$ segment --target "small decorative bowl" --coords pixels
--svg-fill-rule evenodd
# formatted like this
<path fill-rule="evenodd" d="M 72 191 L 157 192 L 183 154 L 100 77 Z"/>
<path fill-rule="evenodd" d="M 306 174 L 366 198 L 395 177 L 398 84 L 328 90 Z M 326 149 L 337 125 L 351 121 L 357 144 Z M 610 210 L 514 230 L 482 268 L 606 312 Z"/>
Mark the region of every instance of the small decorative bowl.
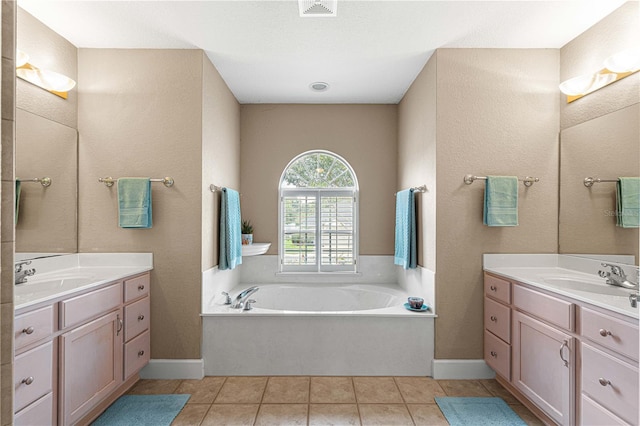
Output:
<path fill-rule="evenodd" d="M 424 299 L 419 297 L 408 297 L 408 302 L 411 308 L 416 309 L 421 309 L 424 303 Z"/>

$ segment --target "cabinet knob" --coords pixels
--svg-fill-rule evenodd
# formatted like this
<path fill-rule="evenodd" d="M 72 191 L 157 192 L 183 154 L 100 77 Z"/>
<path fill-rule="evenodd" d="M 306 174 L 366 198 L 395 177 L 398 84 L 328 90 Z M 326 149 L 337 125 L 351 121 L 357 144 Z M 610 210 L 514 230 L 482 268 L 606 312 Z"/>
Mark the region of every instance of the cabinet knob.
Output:
<path fill-rule="evenodd" d="M 491 316 L 490 319 L 492 322 L 497 322 L 497 317 L 495 316 Z"/>
<path fill-rule="evenodd" d="M 497 353 L 495 351 L 491 351 L 490 354 L 492 357 L 497 358 Z"/>
<path fill-rule="evenodd" d="M 497 287 L 492 285 L 491 287 L 490 285 L 490 290 L 495 292 L 496 290 L 497 292 Z"/>
<path fill-rule="evenodd" d="M 138 353 L 138 357 L 139 357 L 143 356 L 145 352 L 144 350 L 140 350 Z"/>
<path fill-rule="evenodd" d="M 144 318 L 144 314 L 143 316 L 142 314 L 138 316 L 138 320 L 140 321 L 144 320 L 145 316 Z"/>
<path fill-rule="evenodd" d="M 612 333 L 609 331 L 604 329 L 600 329 L 599 332 L 600 335 L 604 337 L 611 336 L 612 336 Z"/>
<path fill-rule="evenodd" d="M 139 285 L 138 288 L 139 292 L 140 291 L 144 290 L 145 286 L 143 285 Z"/>
<path fill-rule="evenodd" d="M 34 327 L 30 326 L 22 330 L 22 333 L 29 335 L 33 333 L 35 331 Z"/>
<path fill-rule="evenodd" d="M 26 385 L 30 385 L 34 382 L 34 378 L 33 376 L 29 376 L 20 382 Z"/>
<path fill-rule="evenodd" d="M 608 380 L 603 378 L 599 378 L 598 380 L 601 385 L 604 386 L 611 385 L 611 382 Z"/>

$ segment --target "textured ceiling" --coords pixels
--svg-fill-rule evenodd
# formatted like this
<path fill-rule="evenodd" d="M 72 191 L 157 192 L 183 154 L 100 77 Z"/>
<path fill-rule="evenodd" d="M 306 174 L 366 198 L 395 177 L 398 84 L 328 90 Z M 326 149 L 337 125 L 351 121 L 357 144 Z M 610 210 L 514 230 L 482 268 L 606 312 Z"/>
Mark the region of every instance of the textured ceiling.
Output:
<path fill-rule="evenodd" d="M 296 1 L 99 1 L 19 0 L 17 4 L 79 48 L 196 48 L 204 50 L 240 103 L 397 103 L 436 48 L 559 48 L 620 6 L 625 0 L 525 1 L 338 1 L 336 17 L 300 18 Z M 316 81 L 329 82 L 330 89 L 319 94 L 309 90 L 309 84 Z"/>

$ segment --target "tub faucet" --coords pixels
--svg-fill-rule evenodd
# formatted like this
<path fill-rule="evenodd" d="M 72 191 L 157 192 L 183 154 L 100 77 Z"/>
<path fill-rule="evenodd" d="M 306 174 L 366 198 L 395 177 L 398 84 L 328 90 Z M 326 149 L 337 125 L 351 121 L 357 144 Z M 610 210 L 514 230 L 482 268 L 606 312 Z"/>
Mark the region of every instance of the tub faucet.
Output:
<path fill-rule="evenodd" d="M 231 308 L 240 309 L 244 309 L 245 305 L 249 296 L 259 290 L 259 287 L 255 286 L 246 289 L 240 292 L 237 296 L 234 301 L 231 305 Z"/>
<path fill-rule="evenodd" d="M 601 266 L 610 268 L 610 271 L 604 271 L 600 270 L 598 273 L 599 277 L 606 278 L 606 284 L 622 287 L 630 289 L 638 289 L 638 282 L 634 282 L 629 280 L 626 275 L 623 269 L 619 266 L 606 263 L 601 263 Z"/>
<path fill-rule="evenodd" d="M 28 276 L 33 276 L 36 272 L 36 268 L 28 269 L 22 269 L 26 265 L 31 265 L 31 260 L 27 261 L 17 262 L 15 265 L 15 284 L 21 284 L 26 282 Z"/>

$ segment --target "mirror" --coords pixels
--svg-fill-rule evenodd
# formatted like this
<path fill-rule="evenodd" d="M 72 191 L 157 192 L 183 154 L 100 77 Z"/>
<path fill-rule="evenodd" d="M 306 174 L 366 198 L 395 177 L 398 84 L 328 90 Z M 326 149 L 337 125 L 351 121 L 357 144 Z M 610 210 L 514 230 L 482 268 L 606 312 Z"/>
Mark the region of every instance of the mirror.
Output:
<path fill-rule="evenodd" d="M 15 176 L 20 180 L 20 188 L 18 218 L 15 230 L 15 246 L 16 258 L 25 259 L 77 252 L 77 181 L 78 137 L 77 130 L 18 108 L 16 108 Z M 45 187 L 39 182 L 31 181 L 35 178 L 41 179 L 45 177 L 51 178 L 51 186 Z"/>
<path fill-rule="evenodd" d="M 574 254 L 629 255 L 634 259 L 631 263 L 638 265 L 639 249 L 639 235 L 638 228 L 623 228 L 616 226 L 616 181 L 619 176 L 634 177 L 640 176 L 640 104 L 635 104 L 625 108 L 563 130 L 560 139 L 560 200 L 559 223 L 559 253 Z M 590 188 L 584 185 L 585 176 L 615 181 L 595 183 Z"/>

